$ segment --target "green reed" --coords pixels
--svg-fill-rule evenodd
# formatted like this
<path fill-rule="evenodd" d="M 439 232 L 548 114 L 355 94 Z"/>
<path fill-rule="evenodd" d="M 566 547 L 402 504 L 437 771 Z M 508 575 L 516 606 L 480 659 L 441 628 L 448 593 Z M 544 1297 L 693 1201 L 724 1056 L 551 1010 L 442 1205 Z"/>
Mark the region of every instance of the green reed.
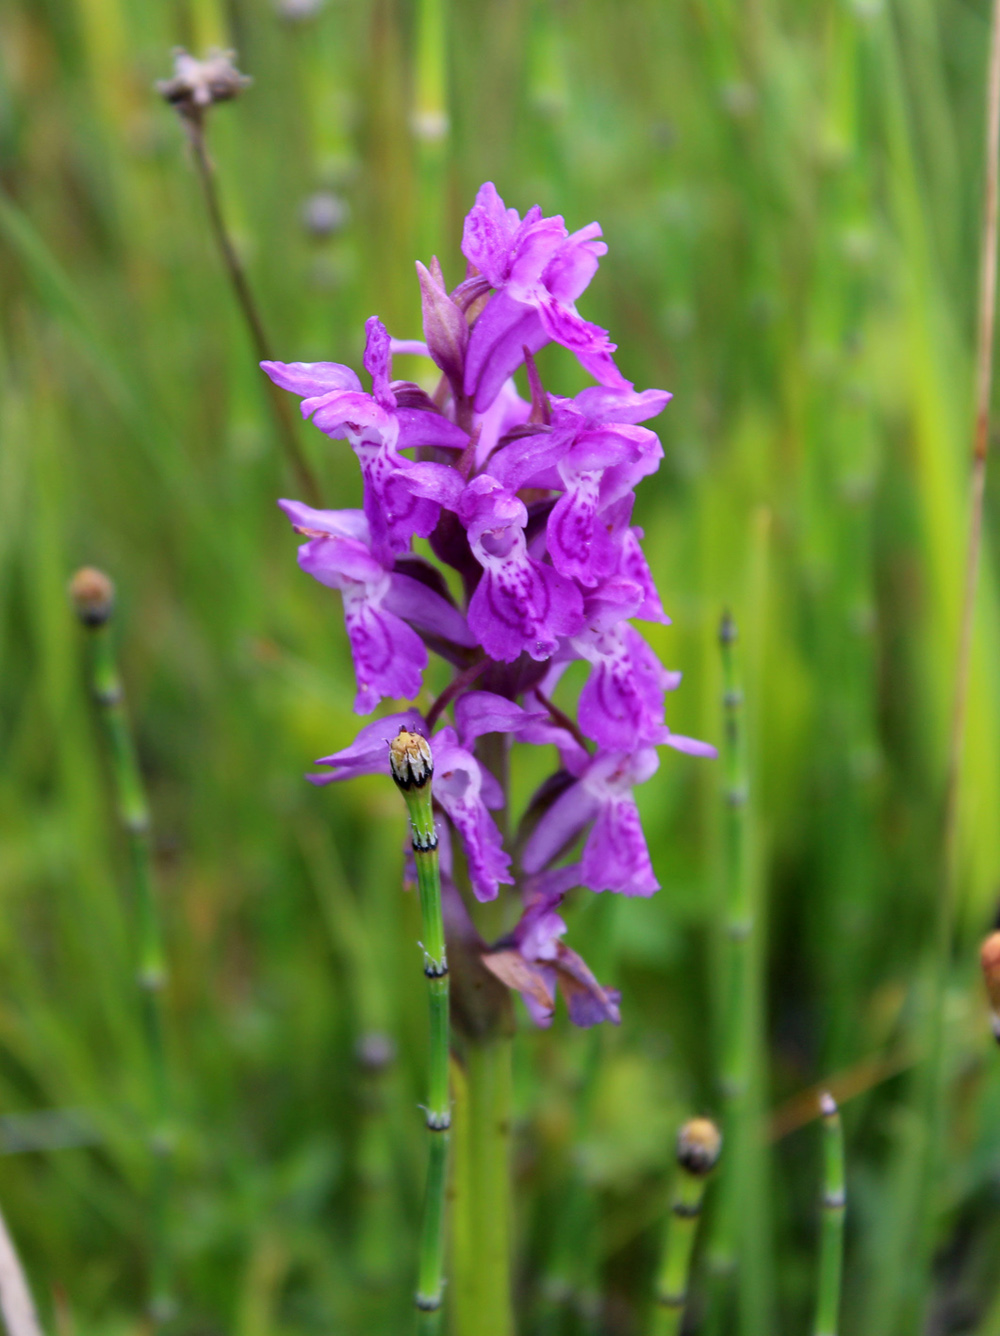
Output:
<path fill-rule="evenodd" d="M 149 1314 L 157 1331 L 174 1316 L 174 1270 L 168 1213 L 170 1204 L 175 1137 L 173 1101 L 166 1041 L 164 991 L 169 980 L 155 886 L 151 840 L 151 816 L 128 714 L 112 636 L 115 591 L 109 579 L 96 569 L 83 568 L 73 577 L 69 594 L 87 637 L 91 691 L 104 727 L 119 821 L 127 843 L 132 907 L 135 915 L 136 982 L 139 986 L 150 1083 L 148 1148 L 151 1156 L 148 1235 L 149 1243 Z"/>

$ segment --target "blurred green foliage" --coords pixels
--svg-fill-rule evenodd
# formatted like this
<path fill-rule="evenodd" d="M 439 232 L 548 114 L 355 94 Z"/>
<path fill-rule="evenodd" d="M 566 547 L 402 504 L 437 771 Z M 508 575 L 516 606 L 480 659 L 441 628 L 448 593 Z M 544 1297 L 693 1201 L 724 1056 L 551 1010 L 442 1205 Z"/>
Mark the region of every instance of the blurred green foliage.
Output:
<path fill-rule="evenodd" d="M 940 813 L 965 543 L 987 16 L 986 0 L 482 0 L 451 3 L 446 25 L 451 136 L 431 149 L 412 137 L 416 11 L 399 0 L 330 0 L 315 8 L 257 0 L 8 0 L 0 13 L 0 1077 L 0 1200 L 20 1243 L 50 1330 L 65 1336 L 141 1327 L 148 1082 L 134 985 L 124 855 L 64 584 L 79 563 L 100 564 L 119 582 L 121 658 L 152 802 L 172 974 L 168 1018 L 182 1123 L 173 1222 L 185 1333 L 394 1333 L 407 1330 L 425 1146 L 417 1114 L 426 1041 L 416 904 L 400 890 L 403 808 L 379 780 L 314 791 L 302 771 L 353 736 L 351 668 L 336 597 L 301 575 L 275 498 L 289 487 L 263 388 L 211 239 L 181 127 L 150 86 L 169 72 L 171 46 L 233 46 L 255 85 L 208 127 L 224 203 L 280 358 L 359 362 L 364 317 L 376 310 L 400 338 L 419 332 L 413 260 L 433 248 L 456 283 L 461 219 L 481 181 L 492 178 L 509 204 L 563 213 L 571 229 L 599 218 L 610 249 L 582 309 L 611 330 L 629 378 L 676 394 L 661 423 L 666 464 L 640 491 L 638 518 L 673 626 L 650 638 L 686 682 L 671 702 L 673 728 L 718 741 L 722 723 L 716 626 L 726 606 L 740 623 L 749 725 L 754 874 L 765 911 L 757 933 L 755 1119 L 819 1080 L 845 1080 L 849 1201 L 844 1331 L 872 1336 L 918 1331 L 925 1301 L 933 1332 L 1000 1332 L 1000 1085 L 973 963 L 1000 885 L 1000 642 L 995 559 L 986 546 L 964 772 L 957 958 L 945 1002 L 950 1103 L 943 1177 L 926 1188 L 918 1174 L 924 1130 L 914 1098 L 934 904 L 940 888 Z M 644 1321 L 676 1125 L 690 1109 L 713 1109 L 722 886 L 720 774 L 711 765 L 668 754 L 641 798 L 662 891 L 649 903 L 582 896 L 570 912 L 570 939 L 624 996 L 620 1031 L 524 1030 L 517 1042 L 518 1303 L 523 1331 L 637 1333 Z M 815 1287 L 820 1138 L 816 1125 L 752 1143 L 735 1286 L 701 1261 L 696 1306 L 709 1331 L 804 1331 Z M 299 428 L 330 504 L 358 504 L 360 483 L 347 448 Z M 302 210 L 318 190 L 344 205 L 328 236 L 310 234 Z M 399 1057 L 382 1075 L 362 1070 L 357 1043 L 387 1033 Z M 562 393 L 579 387 L 569 360 L 550 350 L 540 365 Z M 922 1230 L 936 1245 L 933 1273 L 913 1263 Z"/>

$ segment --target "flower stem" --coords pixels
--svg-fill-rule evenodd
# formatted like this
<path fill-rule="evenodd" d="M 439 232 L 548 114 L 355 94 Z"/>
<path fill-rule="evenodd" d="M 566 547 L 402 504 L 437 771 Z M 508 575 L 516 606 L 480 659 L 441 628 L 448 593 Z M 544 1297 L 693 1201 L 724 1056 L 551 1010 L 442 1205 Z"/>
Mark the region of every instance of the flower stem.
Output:
<path fill-rule="evenodd" d="M 431 750 L 425 739 L 402 729 L 390 748 L 390 771 L 408 806 L 423 925 L 424 972 L 428 983 L 430 1018 L 429 1078 L 425 1121 L 430 1135 L 428 1172 L 419 1252 L 418 1283 L 415 1298 L 420 1336 L 433 1336 L 441 1330 L 441 1310 L 444 1286 L 445 1205 L 451 1118 L 449 1090 L 449 984 L 442 907 L 437 837 L 432 806 L 431 783 L 433 768 Z"/>
<path fill-rule="evenodd" d="M 814 1336 L 837 1336 L 838 1329 L 843 1261 L 843 1238 L 846 1204 L 843 1134 L 839 1110 L 832 1096 L 825 1092 L 821 1097 L 823 1121 L 823 1148 L 824 1170 L 822 1205 L 822 1225 L 817 1307 Z"/>
<path fill-rule="evenodd" d="M 132 887 L 137 923 L 137 980 L 141 991 L 143 1024 L 148 1059 L 152 1101 L 150 1216 L 150 1314 L 157 1329 L 172 1315 L 172 1263 L 169 1253 L 166 1216 L 171 1188 L 173 1147 L 172 1104 L 166 1048 L 163 993 L 166 982 L 166 966 L 153 879 L 149 809 L 115 656 L 110 623 L 113 594 L 109 581 L 106 607 L 99 620 L 89 616 L 78 595 L 88 577 L 99 576 L 96 572 L 79 572 L 70 589 L 82 621 L 88 629 L 91 684 L 108 742 L 119 817 L 128 845 Z"/>
<path fill-rule="evenodd" d="M 214 167 L 207 151 L 202 118 L 185 117 L 184 121 L 207 208 L 211 229 L 225 269 L 248 331 L 257 362 L 274 360 L 259 310 L 244 269 L 227 227 L 216 184 Z M 273 416 L 286 457 L 305 500 L 313 507 L 321 506 L 321 498 L 317 480 L 297 440 L 295 424 L 287 398 L 280 389 L 265 377 L 267 393 Z"/>
<path fill-rule="evenodd" d="M 510 1248 L 510 1140 L 512 1079 L 511 1040 L 503 1034 L 468 1040 L 463 1049 L 463 1077 L 456 1117 L 462 1149 L 456 1168 L 456 1277 L 454 1301 L 455 1330 L 458 1336 L 510 1336 L 514 1329 L 511 1303 Z"/>
<path fill-rule="evenodd" d="M 718 1130 L 710 1120 L 696 1117 L 685 1124 L 678 1135 L 677 1168 L 670 1214 L 656 1286 L 656 1304 L 651 1327 L 651 1336 L 680 1336 L 688 1296 L 691 1261 L 707 1178 L 717 1161 L 721 1145 Z"/>

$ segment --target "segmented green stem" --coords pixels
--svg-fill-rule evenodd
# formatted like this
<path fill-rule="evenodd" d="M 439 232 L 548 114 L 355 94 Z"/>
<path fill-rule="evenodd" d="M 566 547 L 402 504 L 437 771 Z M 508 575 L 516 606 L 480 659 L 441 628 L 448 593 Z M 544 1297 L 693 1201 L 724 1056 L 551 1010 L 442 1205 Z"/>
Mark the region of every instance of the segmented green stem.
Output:
<path fill-rule="evenodd" d="M 728 1106 L 737 1106 L 746 1093 L 750 1063 L 750 1032 L 748 1024 L 749 942 L 753 928 L 753 903 L 746 820 L 747 780 L 745 733 L 743 726 L 743 694 L 737 670 L 735 645 L 738 630 L 728 613 L 723 619 L 720 632 L 724 685 L 724 722 L 726 902 L 725 909 L 726 959 L 726 986 L 721 1069 L 722 1094 Z"/>
<path fill-rule="evenodd" d="M 173 1145 L 172 1106 L 165 1038 L 163 993 L 166 981 L 165 958 L 153 880 L 149 809 L 126 708 L 124 690 L 118 670 L 108 621 L 89 629 L 92 687 L 108 739 L 119 817 L 128 842 L 137 931 L 137 980 L 141 990 L 143 1022 L 148 1055 L 154 1122 L 149 1138 L 153 1161 L 150 1206 L 151 1317 L 158 1326 L 172 1313 L 172 1267 L 166 1235 L 166 1215 L 171 1186 Z"/>
<path fill-rule="evenodd" d="M 823 1156 L 824 1166 L 820 1263 L 817 1304 L 814 1336 L 837 1336 L 838 1328 L 843 1260 L 843 1238 L 846 1204 L 844 1149 L 840 1113 L 832 1095 L 824 1094 L 821 1098 L 823 1121 Z"/>
<path fill-rule="evenodd" d="M 681 1332 L 688 1296 L 692 1257 L 707 1179 L 717 1160 L 721 1144 L 717 1128 L 708 1119 L 697 1118 L 684 1125 L 678 1137 L 677 1172 L 655 1291 L 656 1304 L 651 1327 L 651 1336 L 677 1336 Z"/>
<path fill-rule="evenodd" d="M 428 984 L 430 1019 L 429 1082 L 426 1122 L 430 1136 L 428 1172 L 419 1255 L 418 1284 L 415 1298 L 420 1336 L 432 1336 L 440 1331 L 444 1281 L 445 1200 L 451 1119 L 449 1092 L 449 983 L 442 909 L 437 837 L 432 807 L 431 782 L 433 769 L 429 745 L 422 737 L 401 731 L 390 750 L 393 777 L 407 804 L 422 912 L 424 969 Z"/>

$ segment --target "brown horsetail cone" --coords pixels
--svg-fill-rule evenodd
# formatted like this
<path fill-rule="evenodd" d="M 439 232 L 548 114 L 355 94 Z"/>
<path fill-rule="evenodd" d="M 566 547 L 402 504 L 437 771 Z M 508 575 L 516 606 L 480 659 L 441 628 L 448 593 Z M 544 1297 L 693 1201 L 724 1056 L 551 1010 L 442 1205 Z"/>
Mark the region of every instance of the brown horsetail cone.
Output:
<path fill-rule="evenodd" d="M 401 728 L 398 734 L 390 743 L 390 767 L 393 778 L 399 788 L 405 791 L 424 787 L 433 774 L 433 763 L 431 749 L 426 739 L 420 735 Z"/>
<path fill-rule="evenodd" d="M 995 1037 L 1000 1041 L 1000 931 L 994 931 L 983 942 L 980 952 L 980 959 L 985 985 L 992 1011 L 992 1026 Z"/>
<path fill-rule="evenodd" d="M 69 583 L 68 591 L 75 613 L 85 626 L 95 628 L 104 624 L 110 617 L 114 609 L 115 588 L 111 579 L 98 569 L 91 567 L 82 567 L 75 573 Z"/>
<path fill-rule="evenodd" d="M 711 1172 L 718 1160 L 722 1145 L 722 1136 L 716 1124 L 708 1118 L 696 1117 L 685 1122 L 678 1132 L 676 1148 L 677 1162 L 683 1170 L 697 1177 L 703 1177 Z"/>

